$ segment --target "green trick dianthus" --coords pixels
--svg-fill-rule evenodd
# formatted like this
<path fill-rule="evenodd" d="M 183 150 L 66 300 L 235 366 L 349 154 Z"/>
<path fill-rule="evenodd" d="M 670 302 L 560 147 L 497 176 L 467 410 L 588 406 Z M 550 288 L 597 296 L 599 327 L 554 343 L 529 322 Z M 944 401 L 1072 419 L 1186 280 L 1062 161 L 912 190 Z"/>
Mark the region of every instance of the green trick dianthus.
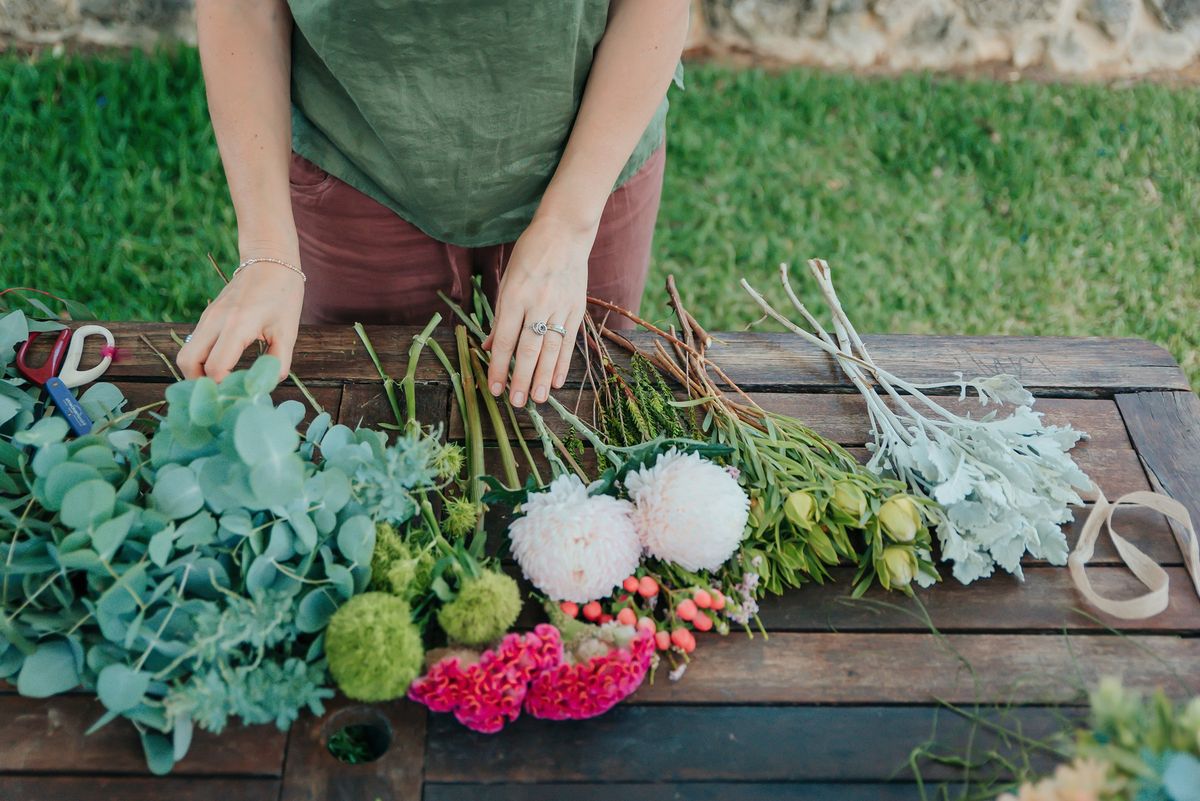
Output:
<path fill-rule="evenodd" d="M 411 611 L 407 602 L 393 595 L 380 592 L 367 592 L 350 599 L 333 615 L 325 634 L 325 650 L 331 674 L 342 692 L 351 699 L 368 702 L 388 701 L 403 696 L 421 670 L 424 654 L 420 633 L 411 618 Z"/>
<path fill-rule="evenodd" d="M 438 623 L 452 641 L 468 645 L 482 645 L 496 640 L 506 633 L 516 621 L 522 605 L 519 588 L 515 580 L 503 573 L 487 571 L 477 578 L 467 580 L 457 596 L 438 612 Z"/>

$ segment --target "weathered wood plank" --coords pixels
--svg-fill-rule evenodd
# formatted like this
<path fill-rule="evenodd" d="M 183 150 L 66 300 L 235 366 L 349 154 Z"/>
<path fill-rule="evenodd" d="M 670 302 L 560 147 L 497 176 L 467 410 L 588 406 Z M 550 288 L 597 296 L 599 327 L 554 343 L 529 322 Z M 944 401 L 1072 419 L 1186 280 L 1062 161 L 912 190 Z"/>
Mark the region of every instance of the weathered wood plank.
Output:
<path fill-rule="evenodd" d="M 1118 394 L 1117 403 L 1138 452 L 1162 491 L 1179 501 L 1187 508 L 1194 527 L 1200 530 L 1200 397 L 1190 392 Z M 1187 542 L 1189 536 L 1185 528 L 1174 521 L 1168 521 L 1180 542 Z M 1200 575 L 1192 575 L 1193 586 L 1200 592 Z"/>
<path fill-rule="evenodd" d="M 875 587 L 860 599 L 851 598 L 853 568 L 835 568 L 830 581 L 822 585 L 812 584 L 761 600 L 760 617 L 768 632 L 929 632 L 932 628 L 944 633 L 1021 632 L 1106 632 L 1116 628 L 1127 634 L 1143 632 L 1190 634 L 1200 630 L 1200 603 L 1182 567 L 1167 568 L 1172 580 L 1169 609 L 1148 620 L 1133 622 L 1112 618 L 1093 609 L 1078 595 L 1065 569 L 1052 567 L 1026 567 L 1024 584 L 1005 574 L 965 586 L 949 578 L 929 589 L 918 589 L 914 598 Z M 1119 598 L 1139 595 L 1146 590 L 1125 567 L 1096 567 L 1089 573 L 1095 587 L 1106 596 Z M 539 606 L 527 602 L 517 625 L 530 628 L 546 618 Z M 529 589 L 516 565 L 509 563 L 505 568 Z"/>
<path fill-rule="evenodd" d="M 1172 580 L 1170 604 L 1165 612 L 1147 620 L 1134 622 L 1111 618 L 1089 607 L 1076 591 L 1065 568 L 1029 567 L 1023 584 L 1009 575 L 1000 575 L 965 586 L 950 578 L 931 588 L 917 591 L 916 599 L 874 588 L 861 599 L 849 599 L 853 569 L 838 568 L 831 583 L 807 586 L 763 600 L 759 614 L 768 631 L 929 631 L 930 626 L 942 632 L 1099 631 L 1118 629 L 1128 634 L 1140 631 L 1188 634 L 1200 630 L 1200 600 L 1190 588 L 1183 568 L 1168 568 Z M 1097 590 L 1109 597 L 1130 597 L 1144 593 L 1145 588 L 1124 567 L 1098 567 L 1088 572 Z"/>
<path fill-rule="evenodd" d="M 530 784 L 540 782 L 832 782 L 911 781 L 914 777 L 907 763 L 913 747 L 931 740 L 962 748 L 973 733 L 977 755 L 993 748 L 1011 755 L 1013 749 L 984 728 L 948 710 L 931 707 L 815 707 L 677 706 L 653 708 L 622 705 L 601 717 L 585 721 L 540 721 L 524 716 L 497 735 L 479 735 L 464 728 L 448 715 L 431 715 L 426 773 L 427 788 L 443 782 L 494 782 Z M 1058 710 L 1028 708 L 1001 713 L 991 710 L 983 713 L 984 719 L 1009 728 L 1018 725 L 1027 736 L 1039 738 L 1058 731 L 1064 719 Z M 954 778 L 956 769 L 927 762 L 921 766 L 925 779 Z"/>
<path fill-rule="evenodd" d="M 766 782 L 658 782 L 649 776 L 646 782 L 613 784 L 605 783 L 489 784 L 426 784 L 423 799 L 429 801 L 559 801 L 569 798 L 573 801 L 611 801 L 618 796 L 624 801 L 919 801 L 922 797 L 919 786 L 913 783 L 818 782 L 814 783 Z M 926 798 L 935 797 L 936 787 L 926 785 Z"/>
<path fill-rule="evenodd" d="M 863 338 L 878 363 L 904 378 L 919 383 L 952 380 L 957 370 L 972 376 L 1008 372 L 1016 375 L 1030 388 L 1054 394 L 1111 396 L 1116 391 L 1189 390 L 1187 379 L 1167 351 L 1142 339 L 869 335 Z M 790 391 L 850 387 L 829 356 L 786 333 L 720 333 L 709 355 L 745 388 Z M 359 340 L 349 326 L 303 326 L 297 344 L 297 373 L 305 381 L 369 380 L 377 376 Z M 191 323 L 107 323 L 126 352 L 124 360 L 112 366 L 112 376 L 168 380 L 169 375 L 159 359 L 137 337 L 142 333 L 171 358 L 178 349 L 168 336 L 171 329 L 184 336 L 192 327 Z M 409 342 L 417 328 L 372 326 L 366 329 L 389 374 L 402 376 Z M 416 377 L 420 380 L 437 380 L 441 367 L 431 358 L 423 361 Z M 450 351 L 453 342 L 449 327 L 442 326 L 436 338 Z M 635 341 L 649 343 L 649 334 L 634 334 Z M 578 382 L 582 369 L 576 363 L 571 380 Z"/>
<path fill-rule="evenodd" d="M 415 799 L 420 797 L 426 735 L 426 714 L 424 708 L 406 701 L 375 705 L 362 705 L 339 696 L 326 705 L 326 714 L 320 718 L 305 714 L 293 726 L 289 733 L 286 763 L 280 801 L 373 801 L 377 799 Z M 347 725 L 365 725 L 383 733 L 391 740 L 387 749 L 376 761 L 355 765 L 340 762 L 327 749 L 328 738 Z"/>
<path fill-rule="evenodd" d="M 358 426 L 377 427 L 382 423 L 396 425 L 396 418 L 381 383 L 346 383 L 343 388 L 341 401 L 337 418 L 339 422 L 353 428 Z M 417 418 L 425 425 L 444 427 L 451 390 L 449 383 L 417 383 Z M 402 414 L 405 408 L 402 397 L 400 401 Z"/>
<path fill-rule="evenodd" d="M 838 633 L 772 634 L 769 639 L 700 635 L 695 658 L 681 682 L 659 681 L 643 688 L 633 697 L 638 704 L 919 704 L 940 700 L 956 703 L 1000 703 L 1029 704 L 1071 702 L 1080 698 L 1081 689 L 1107 675 L 1123 676 L 1129 685 L 1139 687 L 1162 686 L 1172 696 L 1200 693 L 1200 676 L 1193 667 L 1200 662 L 1200 640 L 1161 636 L 1106 636 L 1029 634 L 944 634 Z"/>
<path fill-rule="evenodd" d="M 97 776 L 82 777 L 44 776 L 0 776 L 0 797 L 7 801 L 162 801 L 166 799 L 177 801 L 264 801 L 277 798 L 279 789 L 278 779 L 223 778 L 213 779 L 178 776 L 147 778 Z M 70 755 L 60 755 L 66 760 Z"/>
<path fill-rule="evenodd" d="M 37 700 L 14 695 L 0 696 L 0 716 L 5 732 L 4 748 L 0 748 L 0 773 L 69 773 L 74 774 L 113 773 L 149 775 L 136 729 L 125 720 L 116 721 L 89 735 L 83 734 L 105 711 L 93 696 L 75 694 Z M 219 736 L 197 730 L 187 757 L 176 765 L 177 774 L 214 775 L 280 776 L 282 772 L 286 736 L 275 727 L 265 725 L 249 727 L 231 725 Z"/>

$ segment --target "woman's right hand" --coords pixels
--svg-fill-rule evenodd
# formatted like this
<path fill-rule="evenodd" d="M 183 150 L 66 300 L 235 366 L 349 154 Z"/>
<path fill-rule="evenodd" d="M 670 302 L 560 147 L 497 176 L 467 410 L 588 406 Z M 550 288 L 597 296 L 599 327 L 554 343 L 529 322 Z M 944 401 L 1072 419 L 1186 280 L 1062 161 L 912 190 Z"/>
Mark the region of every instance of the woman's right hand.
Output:
<path fill-rule="evenodd" d="M 203 312 L 188 341 L 179 351 L 176 361 L 185 378 L 192 379 L 207 375 L 218 383 L 233 370 L 246 348 L 259 340 L 267 342 L 267 353 L 276 356 L 281 364 L 280 380 L 288 375 L 299 324 L 304 294 L 304 282 L 301 276 L 287 267 L 269 262 L 255 262 L 241 270 Z"/>

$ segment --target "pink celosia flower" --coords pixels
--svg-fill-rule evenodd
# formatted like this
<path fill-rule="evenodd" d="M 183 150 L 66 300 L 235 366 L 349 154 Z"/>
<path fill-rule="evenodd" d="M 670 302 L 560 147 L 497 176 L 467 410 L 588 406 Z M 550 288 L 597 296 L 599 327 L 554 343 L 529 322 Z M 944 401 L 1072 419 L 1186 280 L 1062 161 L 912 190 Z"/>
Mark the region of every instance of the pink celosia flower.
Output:
<path fill-rule="evenodd" d="M 482 653 L 476 662 L 464 666 L 461 656 L 450 656 L 436 663 L 409 687 L 408 697 L 435 712 L 453 712 L 461 723 L 474 730 L 486 733 L 496 732 L 519 715 L 531 680 L 541 672 L 562 662 L 562 643 L 558 629 L 543 623 L 524 636 L 513 633 L 506 635 L 498 646 Z"/>
<path fill-rule="evenodd" d="M 650 666 L 654 648 L 653 637 L 643 631 L 632 640 L 627 648 L 615 648 L 606 653 L 576 664 L 564 663 L 535 675 L 525 699 L 525 710 L 535 717 L 549 719 L 585 719 L 602 714 L 633 693 L 641 685 Z"/>

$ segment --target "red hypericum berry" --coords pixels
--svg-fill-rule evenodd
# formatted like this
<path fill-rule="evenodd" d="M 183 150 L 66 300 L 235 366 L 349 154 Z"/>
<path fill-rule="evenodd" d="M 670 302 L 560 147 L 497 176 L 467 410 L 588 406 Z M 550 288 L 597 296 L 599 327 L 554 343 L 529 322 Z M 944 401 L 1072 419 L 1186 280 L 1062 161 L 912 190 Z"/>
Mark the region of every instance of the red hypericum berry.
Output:
<path fill-rule="evenodd" d="M 576 618 L 579 612 L 578 604 L 568 601 L 560 602 L 560 609 L 568 618 Z"/>
<path fill-rule="evenodd" d="M 692 624 L 697 631 L 706 632 L 713 628 L 713 621 L 709 616 L 701 612 L 696 615 L 692 622 Z"/>
<path fill-rule="evenodd" d="M 683 599 L 676 607 L 676 613 L 679 618 L 686 621 L 690 621 L 698 614 L 697 604 L 691 599 Z"/>
<path fill-rule="evenodd" d="M 691 653 L 694 649 L 696 645 L 695 638 L 689 630 L 680 627 L 671 633 L 671 642 L 686 653 Z"/>
<path fill-rule="evenodd" d="M 625 590 L 632 593 L 638 591 L 640 582 L 636 576 L 629 576 L 623 581 L 622 586 Z"/>
<path fill-rule="evenodd" d="M 672 643 L 671 635 L 665 631 L 658 631 L 655 635 L 655 643 L 658 650 L 665 650 L 669 649 Z"/>
<path fill-rule="evenodd" d="M 711 608 L 714 610 L 721 610 L 725 607 L 726 601 L 725 596 L 718 590 L 711 590 Z"/>
<path fill-rule="evenodd" d="M 630 626 L 634 626 L 637 620 L 637 616 L 633 609 L 629 607 L 625 607 L 620 610 L 615 618 L 623 625 Z"/>
<path fill-rule="evenodd" d="M 602 609 L 600 603 L 597 601 L 591 601 L 583 606 L 582 613 L 585 618 L 590 621 L 596 621 L 602 616 Z"/>
<path fill-rule="evenodd" d="M 604 613 L 600 617 L 598 622 L 602 625 L 610 622 L 614 619 L 612 614 Z"/>
<path fill-rule="evenodd" d="M 651 576 L 643 576 L 639 581 L 637 592 L 643 597 L 651 597 L 657 595 L 659 591 L 658 583 Z"/>
<path fill-rule="evenodd" d="M 657 626 L 654 620 L 647 616 L 642 616 L 636 620 L 636 627 L 639 631 L 643 631 L 652 633 L 656 632 Z"/>
<path fill-rule="evenodd" d="M 693 599 L 698 607 L 702 609 L 710 608 L 712 603 L 712 596 L 707 590 L 699 589 L 693 594 Z"/>

